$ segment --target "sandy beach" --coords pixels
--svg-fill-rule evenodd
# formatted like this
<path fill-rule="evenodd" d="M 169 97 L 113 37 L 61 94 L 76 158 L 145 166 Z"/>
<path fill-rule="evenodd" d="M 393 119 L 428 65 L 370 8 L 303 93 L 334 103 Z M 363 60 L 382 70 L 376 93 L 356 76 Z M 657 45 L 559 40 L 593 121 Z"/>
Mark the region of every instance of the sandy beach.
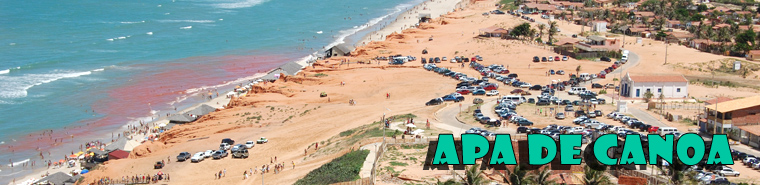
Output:
<path fill-rule="evenodd" d="M 351 56 L 318 60 L 294 76 L 284 76 L 272 83 L 256 83 L 250 92 L 228 99 L 222 95 L 206 103 L 214 108 L 226 107 L 203 117 L 192 123 L 176 125 L 161 134 L 157 140 L 147 141 L 131 150 L 129 158 L 109 161 L 84 176 L 84 183 L 95 183 L 105 178 L 119 180 L 135 176 L 163 173 L 171 175 L 171 180 L 162 180 L 161 184 L 263 184 L 293 184 L 312 170 L 356 148 L 375 142 L 377 138 L 346 144 L 333 140 L 344 131 L 379 121 L 383 116 L 414 114 L 417 120 L 431 120 L 431 126 L 441 132 L 448 131 L 453 132 L 459 128 L 441 123 L 438 113 L 442 110 L 457 105 L 453 103 L 437 106 L 423 106 L 428 100 L 452 93 L 458 81 L 424 70 L 419 60 L 398 66 L 375 60 L 375 56 L 385 56 L 398 54 L 429 58 L 433 57 L 482 56 L 484 65 L 503 65 L 513 73 L 519 73 L 519 80 L 535 84 L 547 84 L 554 80 L 569 80 L 569 75 L 546 75 L 548 70 L 561 70 L 574 74 L 577 66 L 582 66 L 581 72 L 596 73 L 611 65 L 606 62 L 570 59 L 566 61 L 544 62 L 535 63 L 531 61 L 534 56 L 558 56 L 549 47 L 526 41 L 478 37 L 478 29 L 494 26 L 508 29 L 528 21 L 509 15 L 483 15 L 483 13 L 496 9 L 494 0 L 479 1 L 436 0 L 425 2 L 401 14 L 384 28 L 365 36 Z M 627 37 L 625 48 L 641 57 L 638 64 L 620 73 L 653 74 L 677 73 L 687 75 L 706 75 L 710 72 L 689 70 L 681 66 L 733 58 L 705 53 L 683 46 L 667 45 L 669 65 L 665 65 L 665 43 L 644 38 L 642 43 L 636 43 L 636 38 Z M 225 158 L 218 160 L 209 159 L 198 163 L 174 161 L 180 152 L 192 153 L 216 149 L 222 139 L 231 138 L 237 143 L 256 140 L 265 136 L 270 142 L 249 148 L 250 157 L 246 159 Z M 267 165 L 284 164 L 285 168 L 279 173 L 254 174 L 244 180 L 244 172 Z M 757 94 L 754 89 L 721 87 L 716 90 L 732 97 L 745 97 Z M 444 61 L 435 65 L 478 77 L 478 72 L 460 64 Z M 704 97 L 714 94 L 714 88 L 690 84 L 690 97 Z M 540 127 L 558 122 L 549 116 L 531 115 L 526 108 L 524 113 Z M 561 39 L 580 31 L 581 26 L 560 22 Z M 405 174 L 416 177 L 441 177 L 443 172 L 412 170 Z M 419 14 L 430 13 L 433 19 L 414 28 Z M 69 167 L 35 173 L 24 179 L 37 178 L 43 173 L 69 172 Z M 155 161 L 167 161 L 164 169 L 152 169 Z M 500 92 L 505 95 L 514 88 L 501 84 Z M 613 83 L 613 76 L 595 82 L 600 84 Z M 141 142 L 145 135 L 134 135 L 135 142 Z M 599 108 L 607 112 L 615 110 L 610 106 Z M 474 95 L 465 95 L 467 103 L 472 101 Z M 214 177 L 220 171 L 224 172 L 224 177 Z M 693 127 L 687 125 L 679 128 L 688 129 Z M 421 54 L 421 50 L 428 50 L 427 54 Z M 327 97 L 319 97 L 323 91 Z M 546 20 L 535 17 L 539 22 Z M 150 124 L 165 122 L 161 120 Z"/>

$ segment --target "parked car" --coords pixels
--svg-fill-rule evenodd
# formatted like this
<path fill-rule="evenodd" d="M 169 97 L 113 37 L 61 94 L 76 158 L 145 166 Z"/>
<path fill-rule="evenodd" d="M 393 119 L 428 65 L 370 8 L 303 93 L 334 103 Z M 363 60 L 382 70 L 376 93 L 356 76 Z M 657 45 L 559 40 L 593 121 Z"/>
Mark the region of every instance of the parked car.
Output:
<path fill-rule="evenodd" d="M 190 158 L 191 156 L 191 154 L 187 152 L 181 152 L 177 157 L 177 161 L 184 161 Z"/>
<path fill-rule="evenodd" d="M 604 88 L 604 86 L 598 83 L 593 83 L 591 87 L 592 88 Z"/>
<path fill-rule="evenodd" d="M 486 93 L 486 91 L 485 90 L 479 89 L 480 90 L 476 90 L 472 92 L 472 95 L 485 95 Z"/>
<path fill-rule="evenodd" d="M 264 137 L 260 137 L 259 141 L 258 139 L 257 142 L 257 143 L 261 144 L 264 143 L 268 143 L 268 139 Z"/>
<path fill-rule="evenodd" d="M 565 119 L 565 116 L 563 112 L 560 112 L 556 113 L 555 118 L 557 119 L 561 119 L 559 120 L 564 119 Z"/>
<path fill-rule="evenodd" d="M 544 99 L 539 99 L 535 104 L 538 106 L 545 105 L 549 105 L 551 104 L 548 100 Z"/>
<path fill-rule="evenodd" d="M 600 60 L 602 61 L 611 62 L 611 59 L 609 57 L 603 56 L 605 57 L 601 57 Z"/>
<path fill-rule="evenodd" d="M 716 172 L 722 176 L 734 176 L 738 177 L 740 174 L 739 172 L 734 170 L 730 168 L 726 168 L 716 171 Z"/>
<path fill-rule="evenodd" d="M 562 61 L 567 61 L 568 59 L 568 57 L 567 56 L 563 56 L 562 59 Z"/>
<path fill-rule="evenodd" d="M 528 133 L 529 131 L 529 129 L 527 127 L 521 126 L 517 128 L 517 132 L 518 134 L 521 133 Z"/>
<path fill-rule="evenodd" d="M 540 62 L 540 60 L 538 56 L 534 56 L 533 58 L 533 62 Z"/>
<path fill-rule="evenodd" d="M 427 106 L 436 105 L 442 104 L 440 103 L 443 103 L 443 99 L 441 98 L 435 98 L 433 99 L 432 99 L 424 104 Z"/>
<path fill-rule="evenodd" d="M 499 91 L 497 90 L 492 90 L 488 92 L 485 94 L 488 96 L 495 96 L 499 95 Z"/>
<path fill-rule="evenodd" d="M 255 146 L 255 142 L 253 141 L 246 141 L 245 146 L 246 149 L 249 149 Z"/>
<path fill-rule="evenodd" d="M 154 169 L 162 169 L 164 167 L 164 163 L 161 161 L 157 161 L 155 165 L 154 163 Z"/>
<path fill-rule="evenodd" d="M 248 151 L 247 149 L 243 149 L 241 150 L 240 150 L 232 152 L 232 157 L 235 158 L 247 158 L 249 156 Z"/>
<path fill-rule="evenodd" d="M 214 154 L 212 154 L 213 159 L 220 159 L 225 157 L 228 156 L 228 152 L 225 150 L 221 150 L 214 152 Z"/>
<path fill-rule="evenodd" d="M 204 152 L 197 152 L 199 153 L 195 153 L 190 159 L 191 159 L 191 162 L 199 162 L 204 160 L 205 158 Z"/>

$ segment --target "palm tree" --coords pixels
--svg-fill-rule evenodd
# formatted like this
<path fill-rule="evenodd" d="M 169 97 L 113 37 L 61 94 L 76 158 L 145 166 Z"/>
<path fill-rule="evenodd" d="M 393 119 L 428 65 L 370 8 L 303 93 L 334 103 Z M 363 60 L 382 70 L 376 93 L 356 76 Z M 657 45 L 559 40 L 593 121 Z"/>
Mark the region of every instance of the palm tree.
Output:
<path fill-rule="evenodd" d="M 557 184 L 554 177 L 551 179 L 549 178 L 552 174 L 551 170 L 547 167 L 544 167 L 542 170 L 534 172 L 534 174 L 530 175 L 528 180 L 529 180 L 531 184 L 544 185 L 552 185 Z"/>
<path fill-rule="evenodd" d="M 549 42 L 553 42 L 554 38 L 554 36 L 557 32 L 557 22 L 555 21 L 551 21 L 553 22 L 549 22 L 549 31 L 548 29 Z"/>
<path fill-rule="evenodd" d="M 543 32 L 545 28 L 545 25 L 543 24 L 539 24 L 538 26 L 539 34 L 539 38 L 542 38 Z"/>
<path fill-rule="evenodd" d="M 535 30 L 537 29 L 531 28 L 528 32 L 529 36 L 530 34 L 531 42 L 535 41 L 534 39 L 537 31 Z"/>
<path fill-rule="evenodd" d="M 579 75 L 579 73 L 581 69 L 581 65 L 578 65 L 576 68 L 576 75 Z"/>
<path fill-rule="evenodd" d="M 503 181 L 508 184 L 515 185 L 526 185 L 530 183 L 525 180 L 527 173 L 527 172 L 524 168 L 524 167 L 520 165 L 517 165 L 510 171 L 507 167 L 506 174 L 497 171 L 497 174 L 502 177 Z"/>
<path fill-rule="evenodd" d="M 595 170 L 586 166 L 584 166 L 584 178 L 580 180 L 582 181 L 581 183 L 585 185 L 605 185 L 612 184 L 608 176 L 606 176 L 604 171 Z"/>
<path fill-rule="evenodd" d="M 478 163 L 474 165 L 471 165 L 465 172 L 465 176 L 461 177 L 462 184 L 467 185 L 478 185 L 485 184 L 489 181 L 482 176 L 482 171 L 480 171 Z"/>

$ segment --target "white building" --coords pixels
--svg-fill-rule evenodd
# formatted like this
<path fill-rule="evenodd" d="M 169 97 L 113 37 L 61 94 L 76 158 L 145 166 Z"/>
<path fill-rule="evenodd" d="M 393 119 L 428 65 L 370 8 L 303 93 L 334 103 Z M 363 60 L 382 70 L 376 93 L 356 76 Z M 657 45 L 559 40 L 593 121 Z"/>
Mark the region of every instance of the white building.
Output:
<path fill-rule="evenodd" d="M 665 98 L 684 98 L 688 97 L 688 80 L 682 75 L 638 75 L 640 76 L 632 75 L 627 73 L 621 81 L 620 90 L 621 96 L 635 98 L 643 98 L 646 91 L 653 93 L 652 99 L 660 98 L 660 94 L 663 94 Z"/>
<path fill-rule="evenodd" d="M 591 23 L 591 27 L 592 31 L 598 32 L 601 33 L 606 33 L 607 29 L 607 22 L 605 21 L 594 21 Z"/>

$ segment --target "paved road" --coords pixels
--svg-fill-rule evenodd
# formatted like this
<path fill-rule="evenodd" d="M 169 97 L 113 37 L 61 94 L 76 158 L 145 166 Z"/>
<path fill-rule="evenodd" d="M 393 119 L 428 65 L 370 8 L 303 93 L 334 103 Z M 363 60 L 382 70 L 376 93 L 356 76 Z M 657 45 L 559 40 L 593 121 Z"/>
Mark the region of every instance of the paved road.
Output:
<path fill-rule="evenodd" d="M 470 99 L 469 103 L 467 100 L 462 102 L 456 103 L 451 102 L 447 103 L 446 107 L 438 111 L 435 115 L 437 120 L 443 124 L 437 126 L 451 131 L 455 134 L 460 134 L 471 128 L 475 126 L 468 125 L 457 120 L 456 116 L 460 111 L 460 103 L 461 103 L 461 110 L 465 110 L 469 106 L 473 105 Z"/>

